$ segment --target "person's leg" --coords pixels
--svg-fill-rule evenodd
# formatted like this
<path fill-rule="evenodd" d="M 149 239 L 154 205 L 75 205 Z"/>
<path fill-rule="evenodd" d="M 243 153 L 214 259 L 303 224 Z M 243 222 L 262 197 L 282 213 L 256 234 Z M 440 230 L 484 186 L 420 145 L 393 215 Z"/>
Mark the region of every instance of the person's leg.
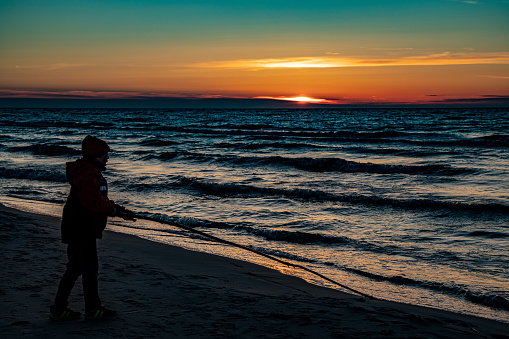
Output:
<path fill-rule="evenodd" d="M 68 306 L 68 299 L 76 281 L 81 274 L 81 262 L 79 254 L 78 254 L 75 245 L 69 244 L 67 248 L 67 252 L 68 262 L 66 265 L 66 270 L 63 275 L 60 282 L 57 292 L 52 310 L 65 310 Z"/>
<path fill-rule="evenodd" d="M 81 267 L 83 287 L 85 303 L 85 309 L 87 313 L 91 312 L 101 306 L 101 303 L 98 292 L 98 262 L 96 242 L 94 238 L 83 242 L 78 245 L 78 252 L 80 256 Z"/>
<path fill-rule="evenodd" d="M 68 308 L 68 299 L 77 279 L 81 274 L 81 267 L 80 258 L 74 245 L 68 245 L 67 250 L 68 262 L 66 266 L 66 270 L 63 275 L 59 284 L 54 303 L 50 308 L 50 313 L 49 318 L 54 321 L 63 321 L 77 319 L 81 317 L 81 313 L 73 311 Z"/>
<path fill-rule="evenodd" d="M 98 258 L 97 254 L 96 239 L 81 243 L 79 252 L 81 256 L 82 268 L 81 266 L 84 293 L 86 314 L 87 319 L 99 320 L 110 319 L 116 316 L 117 312 L 116 311 L 107 309 L 101 305 L 101 301 L 98 294 Z"/>

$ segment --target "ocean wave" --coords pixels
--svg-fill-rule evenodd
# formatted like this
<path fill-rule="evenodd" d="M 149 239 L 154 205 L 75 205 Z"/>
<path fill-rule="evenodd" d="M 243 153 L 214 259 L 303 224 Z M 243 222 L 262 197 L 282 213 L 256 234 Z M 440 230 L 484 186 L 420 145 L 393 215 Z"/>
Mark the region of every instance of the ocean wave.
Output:
<path fill-rule="evenodd" d="M 266 139 L 294 137 L 309 139 L 332 140 L 344 141 L 347 140 L 367 140 L 371 139 L 380 140 L 386 140 L 381 138 L 395 138 L 404 136 L 410 134 L 402 131 L 394 131 L 388 130 L 384 131 L 364 132 L 344 130 L 340 131 L 327 131 L 305 130 L 296 128 L 280 129 L 276 128 L 272 129 L 267 129 L 249 128 L 243 129 L 233 125 L 228 128 L 198 127 L 168 126 L 162 126 L 155 129 L 159 130 L 170 131 L 182 133 L 196 134 L 213 135 L 244 136 L 248 136 L 262 140 Z"/>
<path fill-rule="evenodd" d="M 90 128 L 90 124 L 85 122 L 67 121 L 52 121 L 48 120 L 26 121 L 6 120 L 2 120 L 0 123 L 1 126 L 5 126 L 24 127 L 40 129 L 41 128 L 49 128 L 53 127 L 62 128 Z"/>
<path fill-rule="evenodd" d="M 473 173 L 475 170 L 464 168 L 455 168 L 448 165 L 437 164 L 427 165 L 397 165 L 385 164 L 365 163 L 336 158 L 289 158 L 276 156 L 265 158 L 259 158 L 247 157 L 246 162 L 260 162 L 264 164 L 275 164 L 293 167 L 298 169 L 316 172 L 332 172 L 330 171 L 349 173 L 393 174 L 434 175 L 456 175 L 460 174 Z"/>
<path fill-rule="evenodd" d="M 35 144 L 33 145 L 25 146 L 21 146 L 11 147 L 9 150 L 12 152 L 27 152 L 31 153 L 35 155 L 58 156 L 76 156 L 81 155 L 81 151 L 66 146 L 51 144 Z"/>
<path fill-rule="evenodd" d="M 148 160 L 156 157 L 164 161 L 183 160 L 205 162 L 209 161 L 217 163 L 226 163 L 243 166 L 279 166 L 290 167 L 305 171 L 316 172 L 370 173 L 373 174 L 393 174 L 426 175 L 451 176 L 476 173 L 476 169 L 455 167 L 445 164 L 411 165 L 375 164 L 375 163 L 351 161 L 339 158 L 321 158 L 299 157 L 292 158 L 279 156 L 269 156 L 265 157 L 249 156 L 237 156 L 210 154 L 196 153 L 185 151 L 175 151 L 171 152 L 165 152 L 156 156 L 152 155 L 146 155 L 143 159 Z"/>
<path fill-rule="evenodd" d="M 439 282 L 423 281 L 401 276 L 386 276 L 374 273 L 367 272 L 352 268 L 342 268 L 348 271 L 377 281 L 386 281 L 397 285 L 414 286 L 438 292 L 462 297 L 469 301 L 477 304 L 509 311 L 509 300 L 500 295 L 479 293 L 470 291 L 464 287 L 457 285 L 446 285 Z"/>
<path fill-rule="evenodd" d="M 279 242 L 284 242 L 301 245 L 316 244 L 342 246 L 346 246 L 364 251 L 380 254 L 409 256 L 424 259 L 429 259 L 429 253 L 392 245 L 383 245 L 351 238 L 344 236 L 336 236 L 311 232 L 297 231 L 269 228 L 263 227 L 263 225 L 253 226 L 238 224 L 233 225 L 228 223 L 200 221 L 192 226 L 211 228 L 229 229 L 237 231 L 242 231 L 270 241 Z M 434 258 L 440 257 L 445 261 L 460 260 L 454 253 L 446 251 L 432 252 Z"/>
<path fill-rule="evenodd" d="M 7 192 L 6 196 L 18 199 L 28 200 L 32 202 L 35 200 L 39 202 L 44 202 L 53 204 L 57 204 L 63 206 L 67 200 L 63 199 L 51 198 L 46 197 L 43 195 L 39 195 L 31 193 L 13 192 Z"/>
<path fill-rule="evenodd" d="M 115 123 L 109 122 L 95 121 L 91 121 L 89 124 L 90 126 L 101 129 L 110 129 L 116 126 Z"/>
<path fill-rule="evenodd" d="M 358 249 L 375 253 L 383 253 L 391 255 L 400 255 L 422 257 L 419 252 L 392 245 L 380 245 L 373 243 L 354 239 L 344 236 L 335 236 L 311 232 L 296 231 L 268 228 L 263 227 L 263 225 L 253 226 L 244 224 L 212 221 L 188 217 L 169 216 L 158 214 L 150 214 L 151 217 L 165 221 L 194 228 L 198 227 L 210 229 L 220 229 L 244 232 L 274 242 L 284 242 L 301 245 L 314 244 L 349 246 Z M 438 255 L 447 256 L 447 260 L 459 259 L 453 255 L 455 254 L 442 252 Z M 310 259 L 299 257 L 292 257 L 291 259 L 310 262 Z M 261 251 L 269 254 L 266 249 Z M 281 256 L 277 253 L 273 252 L 274 255 Z M 437 255 L 436 251 L 433 255 Z"/>
<path fill-rule="evenodd" d="M 414 157 L 418 158 L 425 157 L 434 157 L 438 155 L 444 155 L 448 156 L 453 155 L 463 155 L 463 152 L 455 150 L 448 150 L 433 148 L 418 149 L 412 148 L 389 148 L 385 147 L 381 148 L 361 147 L 349 147 L 345 150 L 352 152 L 362 154 L 388 155 L 395 156 Z"/>
<path fill-rule="evenodd" d="M 242 136 L 248 136 L 256 140 L 269 140 L 289 138 L 299 138 L 303 140 L 316 140 L 332 142 L 339 142 L 343 143 L 348 142 L 376 144 L 388 144 L 393 143 L 426 146 L 443 146 L 466 147 L 509 147 L 508 135 L 495 135 L 473 138 L 465 138 L 449 135 L 435 134 L 433 138 L 428 138 L 426 134 L 390 130 L 380 131 L 351 131 L 347 130 L 337 131 L 316 131 L 294 130 L 290 129 L 286 130 L 242 129 L 235 128 L 227 129 L 219 129 L 207 127 L 193 127 L 161 126 L 154 129 L 159 130 L 183 133 L 209 135 Z"/>
<path fill-rule="evenodd" d="M 276 129 L 277 127 L 272 124 L 241 124 L 237 125 L 231 124 L 223 124 L 216 127 L 219 129 L 225 129 L 246 130 L 261 130 Z"/>
<path fill-rule="evenodd" d="M 509 234 L 505 233 L 488 231 L 474 231 L 467 234 L 468 236 L 477 237 L 481 237 L 493 239 L 500 238 L 505 238 L 509 237 Z"/>
<path fill-rule="evenodd" d="M 409 209 L 413 210 L 420 209 L 443 209 L 457 211 L 484 212 L 493 212 L 505 214 L 509 214 L 509 206 L 494 203 L 488 204 L 465 203 L 439 200 L 423 199 L 397 199 L 378 196 L 369 196 L 357 194 L 333 194 L 317 190 L 301 189 L 286 189 L 254 186 L 231 183 L 214 183 L 200 180 L 195 178 L 182 177 L 172 184 L 213 196 L 236 196 L 240 195 L 249 197 L 256 196 L 281 196 L 294 199 L 313 201 L 338 202 L 353 204 Z"/>
<path fill-rule="evenodd" d="M 148 139 L 140 142 L 140 145 L 145 146 L 154 146 L 159 147 L 170 146 L 179 144 L 180 143 L 173 140 L 155 139 Z"/>
<path fill-rule="evenodd" d="M 243 230 L 251 234 L 262 237 L 267 240 L 276 241 L 282 241 L 297 244 L 310 244 L 314 243 L 335 244 L 349 244 L 353 242 L 352 240 L 346 237 L 322 235 L 323 234 L 298 231 L 293 231 L 273 229 L 264 229 L 247 226 L 236 226 L 235 229 L 239 230 Z"/>
<path fill-rule="evenodd" d="M 67 182 L 66 176 L 64 172 L 55 172 L 48 170 L 43 169 L 17 168 L 16 169 L 10 168 L 0 167 L 0 177 L 11 179 L 24 179 L 42 181 Z"/>
<path fill-rule="evenodd" d="M 288 259 L 301 262 L 310 263 L 315 263 L 316 261 L 311 259 L 300 256 L 294 254 L 288 253 L 278 249 L 269 249 L 260 247 L 248 246 L 251 248 L 256 251 L 276 257 L 286 259 Z"/>
<path fill-rule="evenodd" d="M 479 141 L 483 143 L 492 147 L 497 146 L 509 146 L 509 135 L 502 135 L 494 134 L 496 135 L 492 135 L 481 137 L 474 139 L 475 141 Z"/>
<path fill-rule="evenodd" d="M 160 214 L 147 214 L 154 218 L 179 224 L 186 226 L 219 229 L 226 229 L 246 232 L 250 234 L 262 237 L 267 240 L 278 241 L 282 241 L 300 244 L 320 243 L 329 244 L 341 244 L 354 243 L 355 241 L 346 237 L 329 236 L 316 233 L 297 231 L 292 231 L 273 229 L 265 229 L 242 224 L 213 221 L 188 217 L 169 216 Z"/>
<path fill-rule="evenodd" d="M 324 148 L 327 146 L 304 143 L 286 142 L 272 142 L 268 143 L 263 142 L 259 143 L 218 143 L 213 146 L 216 148 L 228 148 L 246 150 L 257 150 L 266 148 L 283 149 L 308 149 L 313 148 L 315 149 Z"/>

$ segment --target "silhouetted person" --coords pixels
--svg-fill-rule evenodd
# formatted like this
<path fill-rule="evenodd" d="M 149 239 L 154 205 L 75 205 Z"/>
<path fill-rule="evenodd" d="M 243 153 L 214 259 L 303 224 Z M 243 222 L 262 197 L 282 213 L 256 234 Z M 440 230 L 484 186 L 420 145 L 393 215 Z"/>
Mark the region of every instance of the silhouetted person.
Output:
<path fill-rule="evenodd" d="M 134 220 L 134 213 L 108 199 L 107 192 L 107 183 L 101 173 L 105 170 L 110 149 L 105 141 L 89 135 L 82 142 L 82 158 L 66 164 L 66 174 L 71 187 L 70 193 L 64 206 L 61 225 L 62 242 L 67 244 L 67 253 L 68 261 L 65 272 L 62 276 L 54 302 L 50 309 L 50 319 L 58 321 L 80 318 L 81 314 L 68 308 L 68 298 L 77 279 L 82 275 L 82 280 L 85 303 L 86 319 L 108 319 L 116 316 L 116 311 L 110 310 L 102 306 L 98 293 L 98 263 L 96 239 L 102 239 L 102 233 L 106 226 L 108 216 L 118 216 L 128 220 Z"/>

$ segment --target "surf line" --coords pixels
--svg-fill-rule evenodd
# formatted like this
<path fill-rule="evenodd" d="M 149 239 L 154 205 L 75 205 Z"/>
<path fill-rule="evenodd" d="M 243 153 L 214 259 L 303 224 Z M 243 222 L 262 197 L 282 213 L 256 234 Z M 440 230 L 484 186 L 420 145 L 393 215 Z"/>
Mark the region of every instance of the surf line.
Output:
<path fill-rule="evenodd" d="M 189 232 L 197 234 L 201 236 L 215 241 L 242 249 L 256 254 L 277 262 L 284 265 L 300 269 L 315 275 L 323 279 L 324 280 L 341 287 L 362 297 L 374 300 L 378 300 L 378 298 L 372 296 L 349 287 L 304 266 L 292 263 L 275 257 L 253 249 L 249 247 L 226 240 L 195 229 L 191 227 L 174 222 L 159 219 L 154 217 L 143 215 L 140 213 L 147 214 L 151 213 L 138 212 L 134 214 L 136 218 L 168 225 L 185 230 Z M 133 228 L 143 230 L 143 228 L 122 225 L 122 227 Z M 155 231 L 165 231 L 163 230 L 159 230 L 155 229 Z"/>

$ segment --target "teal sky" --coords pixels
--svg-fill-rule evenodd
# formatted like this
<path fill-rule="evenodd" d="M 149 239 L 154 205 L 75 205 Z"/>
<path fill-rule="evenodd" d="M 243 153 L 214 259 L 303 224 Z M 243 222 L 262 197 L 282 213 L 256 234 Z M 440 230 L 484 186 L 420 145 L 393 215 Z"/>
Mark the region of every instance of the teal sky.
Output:
<path fill-rule="evenodd" d="M 151 0 L 135 1 L 18 1 L 0 1 L 0 24 L 2 43 L 23 45 L 46 41 L 53 42 L 82 41 L 86 42 L 117 41 L 164 40 L 169 42 L 190 39 L 197 41 L 212 39 L 219 42 L 230 39 L 267 40 L 286 37 L 295 40 L 315 38 L 319 40 L 344 36 L 377 36 L 381 34 L 414 36 L 416 45 L 432 38 L 446 42 L 452 38 L 458 39 L 457 44 L 463 43 L 472 48 L 507 48 L 509 44 L 507 37 L 509 30 L 509 1 L 463 1 L 441 0 L 417 1 L 370 1 L 366 0 L 348 1 L 195 1 L 155 1 Z"/>

